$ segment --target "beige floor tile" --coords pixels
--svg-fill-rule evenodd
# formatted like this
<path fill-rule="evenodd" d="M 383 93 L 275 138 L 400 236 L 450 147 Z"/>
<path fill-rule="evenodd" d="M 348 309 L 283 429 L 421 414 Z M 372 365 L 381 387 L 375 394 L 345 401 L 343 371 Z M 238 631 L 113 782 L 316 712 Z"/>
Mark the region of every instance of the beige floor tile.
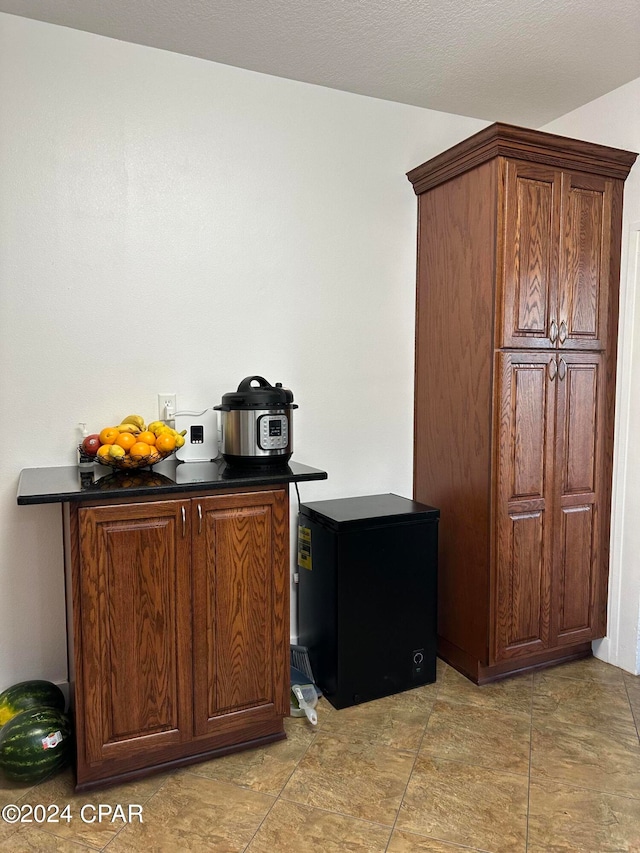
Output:
<path fill-rule="evenodd" d="M 531 784 L 529 815 L 528 848 L 527 853 L 638 853 L 640 849 L 640 801 L 550 782 L 538 783 Z"/>
<path fill-rule="evenodd" d="M 554 677 L 544 673 L 536 674 L 534 685 L 533 710 L 533 723 L 544 721 L 548 723 L 597 728 L 607 731 L 613 727 L 627 727 L 634 722 L 625 684 L 609 684 Z"/>
<path fill-rule="evenodd" d="M 441 841 L 498 853 L 524 853 L 525 847 L 528 779 L 523 776 L 509 774 L 452 761 L 420 755 L 417 761 L 404 797 L 396 826 L 398 830 L 425 835 Z"/>
<path fill-rule="evenodd" d="M 421 748 L 421 753 L 503 771 L 527 775 L 529 771 L 531 721 L 529 717 L 519 713 L 511 714 L 471 705 L 463 705 L 438 699 L 435 704 L 428 723 Z"/>
<path fill-rule="evenodd" d="M 143 824 L 132 824 L 125 827 L 108 847 L 109 853 L 161 853 L 189 851 L 189 853 L 241 853 L 250 841 L 274 802 L 274 798 L 269 795 L 243 789 L 225 782 L 185 774 L 173 776 L 165 785 L 145 806 Z"/>
<path fill-rule="evenodd" d="M 395 830 L 392 835 L 390 844 L 387 849 L 387 853 L 476 853 L 477 848 L 464 847 L 448 843 L 406 832 Z"/>
<path fill-rule="evenodd" d="M 16 825 L 7 823 L 0 818 L 0 849 L 9 849 L 8 839 L 16 834 L 20 827 Z"/>
<path fill-rule="evenodd" d="M 549 680 L 557 678 L 570 678 L 591 683 L 596 682 L 604 685 L 609 684 L 620 685 L 623 681 L 623 674 L 621 670 L 594 657 L 589 657 L 579 660 L 557 665 L 540 671 L 533 679 L 543 675 Z"/>
<path fill-rule="evenodd" d="M 350 743 L 320 731 L 280 795 L 285 799 L 387 825 L 393 825 L 415 758 L 415 754 L 381 745 L 364 742 Z"/>
<path fill-rule="evenodd" d="M 0 850 L 12 851 L 10 853 L 83 853 L 96 849 L 74 841 L 57 837 L 39 827 L 31 826 L 23 826 L 9 837 L 4 837 L 0 832 Z"/>
<path fill-rule="evenodd" d="M 640 679 L 636 681 L 632 681 L 629 679 L 625 679 L 625 685 L 630 704 L 635 715 L 640 714 Z"/>
<path fill-rule="evenodd" d="M 326 853 L 385 853 L 391 828 L 279 799 L 270 812 L 247 849 L 247 853 L 305 853 L 315 851 Z"/>
<path fill-rule="evenodd" d="M 472 705 L 498 711 L 510 713 L 519 713 L 526 716 L 530 716 L 532 697 L 532 686 L 533 678 L 531 674 L 516 676 L 482 686 L 476 685 L 450 666 L 446 671 L 443 681 L 438 692 L 438 698 L 450 702 Z"/>
<path fill-rule="evenodd" d="M 34 786 L 26 784 L 21 784 L 8 779 L 0 771 L 0 808 L 7 804 L 16 803 L 25 797 Z"/>
<path fill-rule="evenodd" d="M 335 711 L 321 726 L 322 731 L 344 739 L 382 744 L 405 750 L 416 751 L 420 744 L 435 698 L 437 689 L 434 684 L 422 687 L 352 707 Z"/>
<path fill-rule="evenodd" d="M 242 751 L 201 763 L 191 765 L 177 773 L 188 773 L 228 782 L 257 791 L 278 795 L 295 769 L 300 759 L 314 739 L 317 730 L 304 718 L 290 718 L 285 720 L 287 739 L 255 749 Z"/>
<path fill-rule="evenodd" d="M 602 792 L 640 798 L 640 744 L 634 726 L 630 726 L 626 732 L 619 727 L 611 728 L 607 731 L 598 729 L 574 726 L 560 726 L 547 723 L 543 720 L 535 723 L 532 736 L 531 767 L 532 780 L 542 783 L 547 778 Z"/>
<path fill-rule="evenodd" d="M 636 677 L 636 680 L 631 680 L 631 676 L 629 679 L 625 679 L 625 685 L 635 723 L 639 738 L 640 740 L 640 677 Z"/>
<path fill-rule="evenodd" d="M 119 804 L 126 808 L 131 804 L 144 804 L 167 781 L 168 775 L 155 775 L 125 784 L 86 793 L 75 794 L 74 789 L 74 777 L 69 769 L 47 780 L 31 790 L 21 802 L 34 804 L 57 805 L 62 809 L 69 803 L 71 817 L 71 821 L 61 820 L 57 823 L 47 823 L 46 830 L 57 837 L 101 848 L 114 838 L 124 825 L 123 820 L 110 821 L 89 821 L 97 812 L 92 807 L 101 804 L 114 806 Z M 81 812 L 82 806 L 88 806 L 84 813 L 87 818 L 86 822 L 82 820 Z"/>

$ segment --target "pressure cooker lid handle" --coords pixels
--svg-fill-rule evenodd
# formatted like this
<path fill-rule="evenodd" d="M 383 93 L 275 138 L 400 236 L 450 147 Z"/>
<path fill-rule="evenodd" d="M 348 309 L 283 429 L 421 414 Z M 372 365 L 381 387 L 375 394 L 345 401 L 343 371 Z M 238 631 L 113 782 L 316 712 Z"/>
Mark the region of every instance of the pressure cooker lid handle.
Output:
<path fill-rule="evenodd" d="M 257 375 L 248 377 L 242 380 L 238 387 L 237 391 L 244 391 L 251 390 L 252 384 L 254 382 L 258 382 L 260 388 L 268 388 L 272 387 L 268 381 L 262 377 Z"/>

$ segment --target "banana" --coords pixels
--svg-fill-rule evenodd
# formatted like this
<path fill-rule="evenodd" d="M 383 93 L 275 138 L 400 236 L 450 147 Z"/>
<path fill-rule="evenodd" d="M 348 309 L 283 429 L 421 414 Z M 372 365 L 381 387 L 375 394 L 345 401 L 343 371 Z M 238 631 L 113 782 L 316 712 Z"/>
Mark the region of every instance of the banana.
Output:
<path fill-rule="evenodd" d="M 185 445 L 185 439 L 183 435 L 179 434 L 175 436 L 176 442 L 175 446 L 178 449 Z"/>
<path fill-rule="evenodd" d="M 129 433 L 134 435 L 138 435 L 141 431 L 138 427 L 130 423 L 121 423 L 117 428 L 120 433 Z"/>
<path fill-rule="evenodd" d="M 148 430 L 154 433 L 155 434 L 157 430 L 164 427 L 165 426 L 164 422 L 160 421 L 152 421 L 148 426 Z"/>
<path fill-rule="evenodd" d="M 122 423 L 125 424 L 129 423 L 137 427 L 142 432 L 145 428 L 145 424 L 143 416 L 133 414 L 135 415 L 129 415 L 123 419 L 122 418 Z"/>

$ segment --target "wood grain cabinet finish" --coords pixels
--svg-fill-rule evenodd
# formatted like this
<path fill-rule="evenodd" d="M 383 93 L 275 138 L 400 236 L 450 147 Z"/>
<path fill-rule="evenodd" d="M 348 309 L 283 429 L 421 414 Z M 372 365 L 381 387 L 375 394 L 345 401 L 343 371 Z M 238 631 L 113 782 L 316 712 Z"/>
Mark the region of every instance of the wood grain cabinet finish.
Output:
<path fill-rule="evenodd" d="M 286 488 L 229 494 L 68 508 L 68 536 L 72 588 L 74 681 L 78 790 L 138 776 L 146 771 L 193 761 L 284 737 L 283 718 L 289 713 L 288 494 Z"/>
<path fill-rule="evenodd" d="M 414 498 L 441 508 L 439 571 L 439 650 L 442 657 L 479 684 L 518 671 L 589 654 L 592 640 L 605 635 L 606 617 L 616 353 L 623 182 L 637 155 L 629 152 L 496 123 L 407 174 L 418 196 L 418 241 L 414 458 Z"/>
<path fill-rule="evenodd" d="M 504 243 L 502 288 L 502 333 L 497 346 L 581 349 L 601 349 L 606 348 L 613 183 L 600 176 L 546 167 L 536 163 L 506 160 L 501 164 L 504 171 Z"/>

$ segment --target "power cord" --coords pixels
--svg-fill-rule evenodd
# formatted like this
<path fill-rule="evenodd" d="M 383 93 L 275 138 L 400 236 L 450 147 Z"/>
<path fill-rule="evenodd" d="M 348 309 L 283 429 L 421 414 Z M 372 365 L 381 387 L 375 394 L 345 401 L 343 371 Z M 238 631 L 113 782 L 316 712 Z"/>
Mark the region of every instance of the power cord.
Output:
<path fill-rule="evenodd" d="M 163 419 L 166 422 L 171 421 L 175 421 L 176 416 L 181 416 L 185 415 L 198 417 L 213 409 L 215 407 L 209 407 L 200 412 L 185 410 L 174 412 L 172 406 L 168 405 L 165 408 L 165 415 Z"/>

